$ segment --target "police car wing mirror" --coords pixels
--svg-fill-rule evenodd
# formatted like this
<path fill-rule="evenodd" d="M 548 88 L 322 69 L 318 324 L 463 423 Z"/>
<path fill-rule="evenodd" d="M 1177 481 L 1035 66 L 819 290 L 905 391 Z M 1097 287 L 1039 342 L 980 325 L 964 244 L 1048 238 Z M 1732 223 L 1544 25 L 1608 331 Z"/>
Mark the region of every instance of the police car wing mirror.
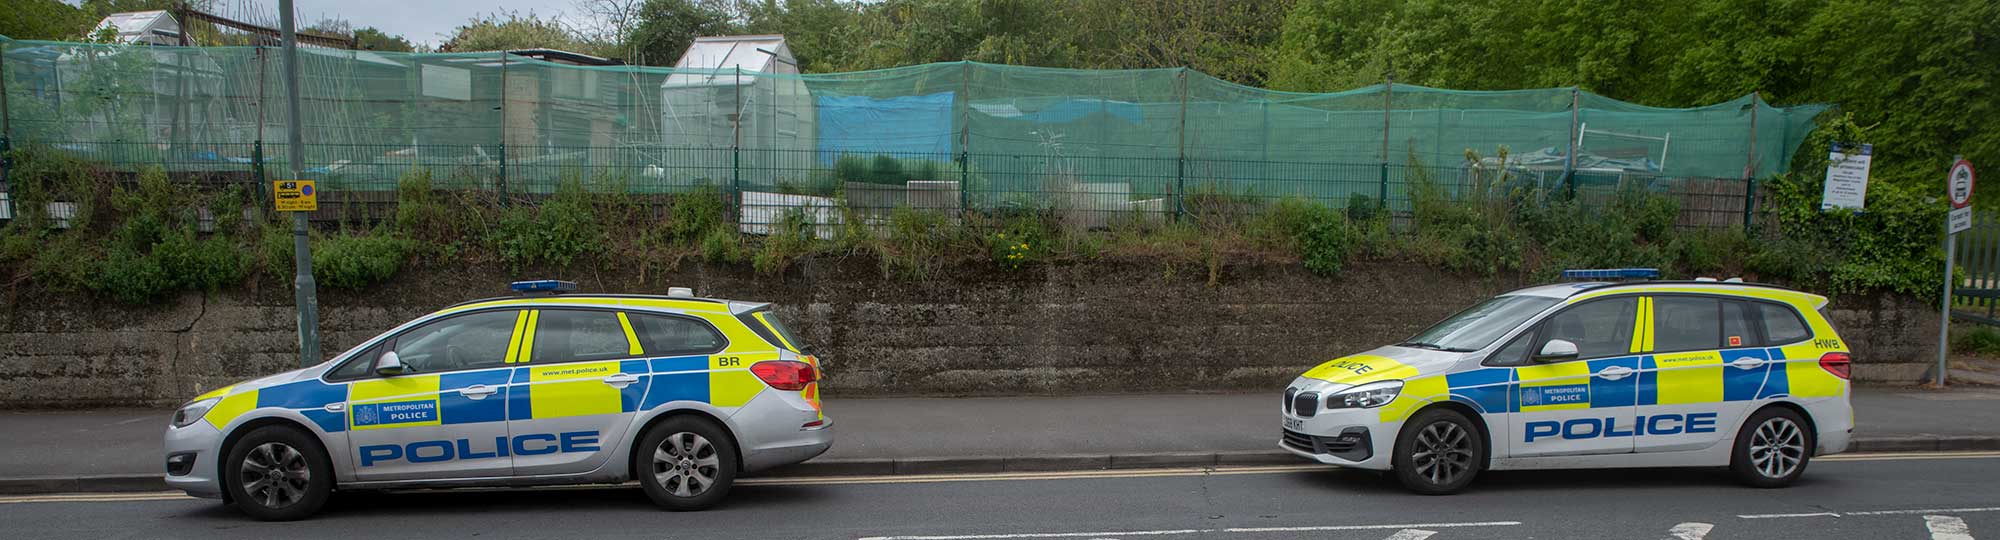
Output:
<path fill-rule="evenodd" d="M 375 361 L 374 370 L 378 375 L 388 376 L 402 374 L 405 370 L 405 366 L 401 363 L 398 355 L 393 351 L 389 351 L 384 353 Z"/>
<path fill-rule="evenodd" d="M 1546 343 L 1535 357 L 1536 361 L 1544 362 L 1568 360 L 1576 358 L 1579 354 L 1577 346 L 1570 341 L 1559 339 L 1552 339 Z"/>

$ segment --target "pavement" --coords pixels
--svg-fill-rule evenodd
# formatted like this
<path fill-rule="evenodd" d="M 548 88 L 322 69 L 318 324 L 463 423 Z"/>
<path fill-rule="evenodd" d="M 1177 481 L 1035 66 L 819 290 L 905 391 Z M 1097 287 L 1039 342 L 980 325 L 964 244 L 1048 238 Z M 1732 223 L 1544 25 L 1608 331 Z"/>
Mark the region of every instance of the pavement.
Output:
<path fill-rule="evenodd" d="M 1277 393 L 1041 397 L 826 399 L 827 414 L 836 421 L 836 443 L 829 452 L 811 461 L 761 474 L 767 477 L 804 477 L 1269 465 L 1305 462 L 1277 448 Z M 49 493 L 95 491 L 145 491 L 161 489 L 161 437 L 172 411 L 136 409 L 0 412 L 0 481 L 0 493 Z M 1908 387 L 1859 387 L 1854 395 L 1856 452 L 2000 450 L 2000 389 L 1965 387 L 1934 391 Z"/>
<path fill-rule="evenodd" d="M 1831 456 L 1812 461 L 1801 482 L 1782 490 L 1740 487 L 1719 471 L 1651 470 L 1488 472 L 1462 494 L 1439 498 L 1410 494 L 1378 474 L 1316 466 L 1144 470 L 985 475 L 745 479 L 719 508 L 689 513 L 660 511 L 633 487 L 342 493 L 313 519 L 283 523 L 254 522 L 218 502 L 169 493 L 0 496 L 0 517 L 7 538 L 202 539 L 478 538 L 482 540 L 557 538 L 754 540 L 793 539 L 936 540 L 1455 540 L 1463 539 L 1898 540 L 1991 538 L 2000 527 L 2000 452 L 1975 455 L 1901 454 Z"/>

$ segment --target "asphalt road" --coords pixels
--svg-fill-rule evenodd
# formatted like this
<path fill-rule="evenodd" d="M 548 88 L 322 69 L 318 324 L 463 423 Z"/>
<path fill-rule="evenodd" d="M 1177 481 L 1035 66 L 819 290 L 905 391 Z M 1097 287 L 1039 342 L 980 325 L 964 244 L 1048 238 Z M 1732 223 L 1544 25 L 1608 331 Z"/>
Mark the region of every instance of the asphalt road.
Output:
<path fill-rule="evenodd" d="M 635 488 L 612 488 L 350 494 L 341 497 L 315 520 L 290 523 L 254 523 L 212 501 L 157 494 L 0 497 L 0 535 L 9 538 L 526 538 L 873 539 L 918 540 L 1159 539 L 1171 540 L 1362 539 L 1422 540 L 1555 538 L 1810 539 L 1838 538 L 1966 540 L 2000 534 L 2000 454 L 1965 455 L 1842 456 L 1815 462 L 1801 484 L 1779 491 L 1738 487 L 1714 470 L 1659 470 L 1490 473 L 1465 494 L 1441 498 L 1410 495 L 1376 474 L 1305 466 L 1211 471 L 1183 470 L 791 480 L 763 479 L 739 487 L 725 507 L 701 513 L 669 513 L 653 509 Z"/>

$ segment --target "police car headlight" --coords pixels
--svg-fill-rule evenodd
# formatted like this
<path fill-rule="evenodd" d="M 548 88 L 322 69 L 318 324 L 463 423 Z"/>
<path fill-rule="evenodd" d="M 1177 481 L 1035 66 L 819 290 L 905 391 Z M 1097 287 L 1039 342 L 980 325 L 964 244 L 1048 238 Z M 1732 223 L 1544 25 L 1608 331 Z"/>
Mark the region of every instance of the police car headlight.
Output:
<path fill-rule="evenodd" d="M 186 427 L 202 419 L 209 410 L 220 401 L 220 398 L 209 398 L 184 405 L 174 413 L 171 425 L 176 428 Z"/>
<path fill-rule="evenodd" d="M 1386 405 L 1398 396 L 1404 385 L 1403 381 L 1397 380 L 1363 384 L 1328 397 L 1326 407 L 1330 409 L 1355 408 L 1371 408 Z"/>

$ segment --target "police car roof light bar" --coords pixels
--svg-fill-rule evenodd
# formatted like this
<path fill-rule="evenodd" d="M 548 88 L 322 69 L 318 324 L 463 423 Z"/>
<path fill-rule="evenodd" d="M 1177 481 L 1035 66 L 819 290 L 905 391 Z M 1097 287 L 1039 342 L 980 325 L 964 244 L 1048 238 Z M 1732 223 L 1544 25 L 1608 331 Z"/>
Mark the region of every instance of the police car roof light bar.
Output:
<path fill-rule="evenodd" d="M 1657 279 L 1661 276 L 1659 270 L 1655 268 L 1622 268 L 1618 269 L 1571 269 L 1563 271 L 1563 278 L 1570 280 L 1595 279 Z"/>
<path fill-rule="evenodd" d="M 510 284 L 511 289 L 524 295 L 537 294 L 558 294 L 568 292 L 574 292 L 578 286 L 573 282 L 557 280 L 534 280 L 532 281 L 518 281 Z"/>

